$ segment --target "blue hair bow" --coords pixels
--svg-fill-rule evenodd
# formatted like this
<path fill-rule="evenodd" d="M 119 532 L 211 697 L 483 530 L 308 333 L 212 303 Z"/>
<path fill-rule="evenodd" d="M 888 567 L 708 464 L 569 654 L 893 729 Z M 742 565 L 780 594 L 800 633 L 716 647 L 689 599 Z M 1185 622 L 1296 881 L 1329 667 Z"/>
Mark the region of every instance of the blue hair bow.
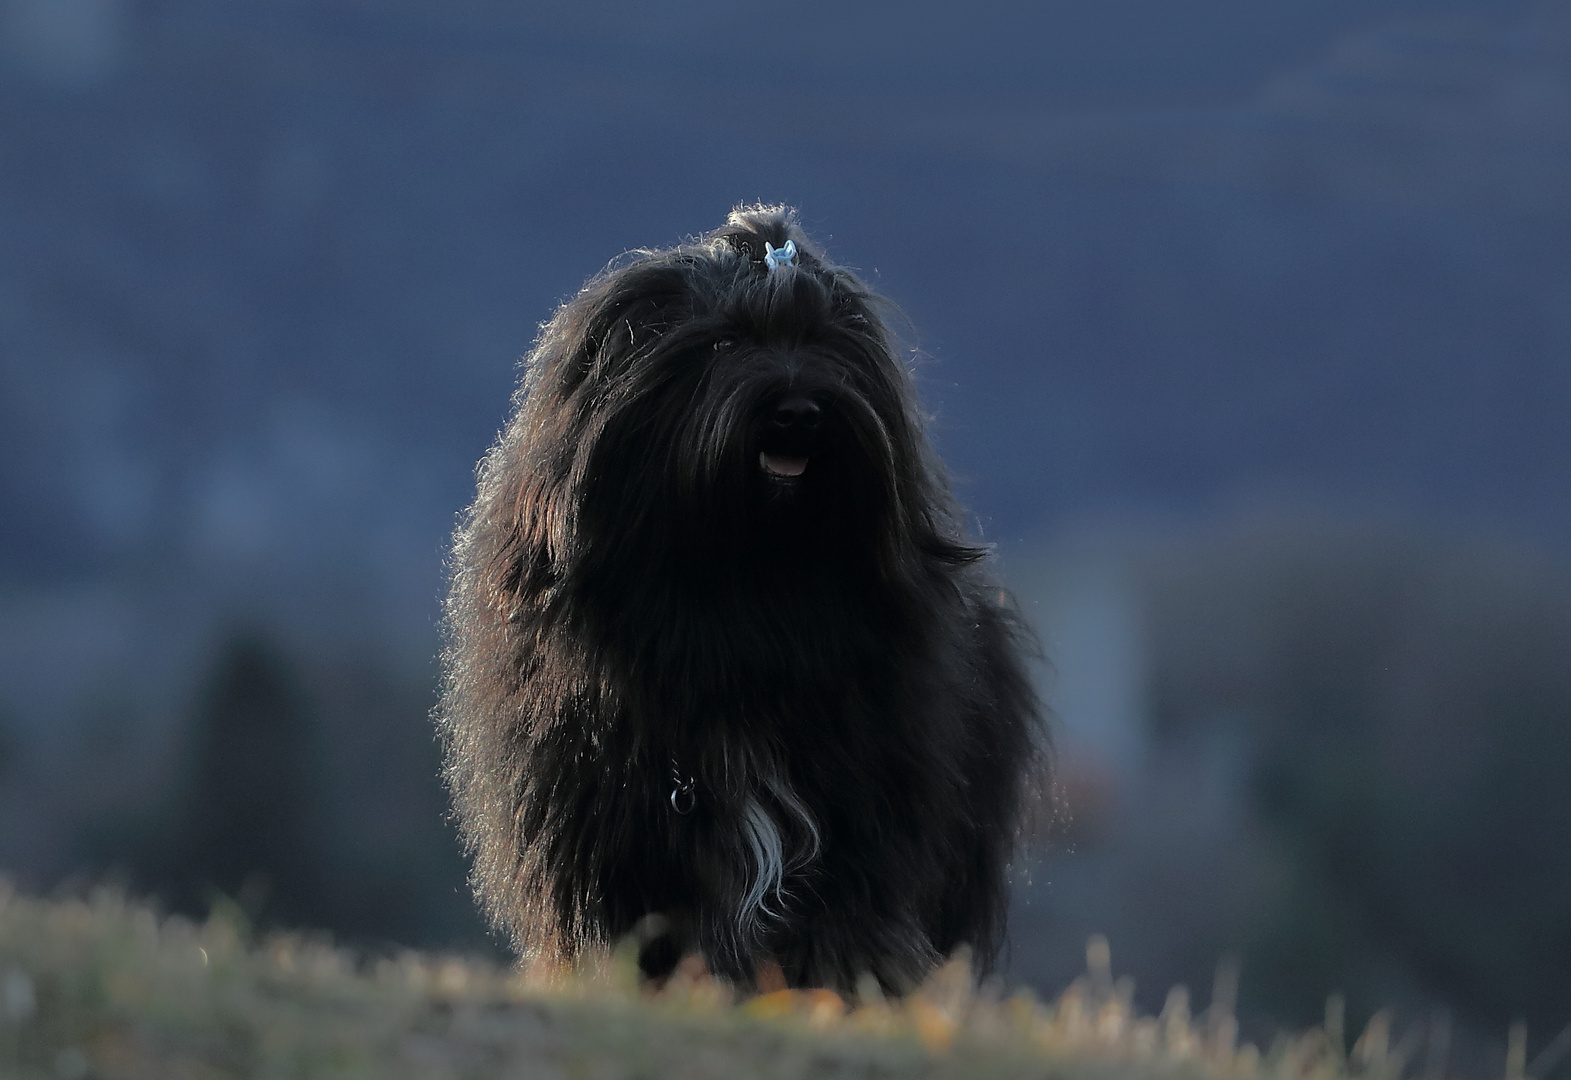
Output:
<path fill-rule="evenodd" d="M 797 250 L 794 240 L 787 240 L 786 244 L 776 250 L 767 240 L 765 244 L 765 250 L 764 261 L 769 270 L 773 271 L 783 266 L 791 266 L 795 264 Z"/>

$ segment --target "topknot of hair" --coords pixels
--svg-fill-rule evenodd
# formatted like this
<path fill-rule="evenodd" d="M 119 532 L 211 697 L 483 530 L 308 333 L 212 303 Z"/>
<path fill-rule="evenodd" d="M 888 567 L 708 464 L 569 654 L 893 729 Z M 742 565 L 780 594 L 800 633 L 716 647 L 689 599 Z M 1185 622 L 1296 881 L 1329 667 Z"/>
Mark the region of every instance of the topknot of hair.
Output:
<path fill-rule="evenodd" d="M 788 241 L 793 241 L 799 253 L 817 260 L 818 254 L 812 247 L 798 224 L 795 211 L 787 206 L 758 203 L 734 208 L 728 216 L 726 224 L 710 234 L 710 240 L 725 246 L 758 265 L 763 266 L 767 244 L 774 249 L 782 248 Z"/>

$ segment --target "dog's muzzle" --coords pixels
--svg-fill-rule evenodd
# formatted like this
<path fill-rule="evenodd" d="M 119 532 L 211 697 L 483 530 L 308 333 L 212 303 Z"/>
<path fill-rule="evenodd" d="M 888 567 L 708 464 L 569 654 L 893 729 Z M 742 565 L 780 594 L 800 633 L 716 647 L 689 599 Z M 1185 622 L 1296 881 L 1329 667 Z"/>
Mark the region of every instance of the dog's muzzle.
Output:
<path fill-rule="evenodd" d="M 760 466 L 768 476 L 781 480 L 791 480 L 802 476 L 814 451 L 823 422 L 823 410 L 814 400 L 802 395 L 793 395 L 778 402 L 765 419 L 759 458 Z"/>

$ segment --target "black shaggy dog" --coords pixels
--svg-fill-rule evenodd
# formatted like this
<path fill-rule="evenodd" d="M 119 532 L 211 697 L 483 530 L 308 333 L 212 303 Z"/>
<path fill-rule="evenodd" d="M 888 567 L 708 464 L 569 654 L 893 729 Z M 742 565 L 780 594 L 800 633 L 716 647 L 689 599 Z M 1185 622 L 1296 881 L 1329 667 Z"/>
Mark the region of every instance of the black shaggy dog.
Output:
<path fill-rule="evenodd" d="M 760 976 L 848 991 L 867 972 L 894 992 L 908 989 L 957 946 L 970 944 L 984 969 L 1001 941 L 1008 858 L 1042 757 L 1037 705 L 1022 658 L 1030 640 L 1005 596 L 978 565 L 985 552 L 967 541 L 944 473 L 924 436 L 911 378 L 893 350 L 874 294 L 812 247 L 784 208 L 751 207 L 701 241 L 620 259 L 556 312 L 530 355 L 509 424 L 480 467 L 478 496 L 457 534 L 447 615 L 446 685 L 439 713 L 458 818 L 475 860 L 473 883 L 489 914 L 528 960 L 562 963 L 656 921 L 664 931 L 645 945 L 639 962 L 655 978 L 695 951 L 715 974 L 747 988 Z"/>

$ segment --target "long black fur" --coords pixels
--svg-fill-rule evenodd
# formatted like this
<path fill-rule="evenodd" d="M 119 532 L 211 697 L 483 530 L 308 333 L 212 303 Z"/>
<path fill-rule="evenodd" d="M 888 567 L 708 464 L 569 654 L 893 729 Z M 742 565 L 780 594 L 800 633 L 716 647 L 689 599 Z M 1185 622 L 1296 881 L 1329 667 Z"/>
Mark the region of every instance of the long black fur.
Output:
<path fill-rule="evenodd" d="M 784 207 L 741 208 L 707 238 L 670 249 L 635 252 L 594 278 L 544 326 L 515 397 L 511 421 L 480 466 L 478 496 L 457 534 L 446 614 L 445 691 L 439 711 L 449 782 L 483 906 L 527 960 L 564 963 L 659 916 L 666 934 L 641 960 L 658 977 L 684 952 L 698 951 L 717 975 L 749 987 L 762 964 L 778 963 L 789 984 L 850 989 L 865 972 L 893 991 L 907 990 L 956 947 L 967 943 L 984 969 L 999 948 L 1016 826 L 1044 763 L 1037 704 L 1023 661 L 1031 640 L 965 534 L 942 467 L 925 438 L 911 377 L 893 350 L 878 298 L 809 243 Z M 764 248 L 793 241 L 796 266 L 768 270 Z"/>

